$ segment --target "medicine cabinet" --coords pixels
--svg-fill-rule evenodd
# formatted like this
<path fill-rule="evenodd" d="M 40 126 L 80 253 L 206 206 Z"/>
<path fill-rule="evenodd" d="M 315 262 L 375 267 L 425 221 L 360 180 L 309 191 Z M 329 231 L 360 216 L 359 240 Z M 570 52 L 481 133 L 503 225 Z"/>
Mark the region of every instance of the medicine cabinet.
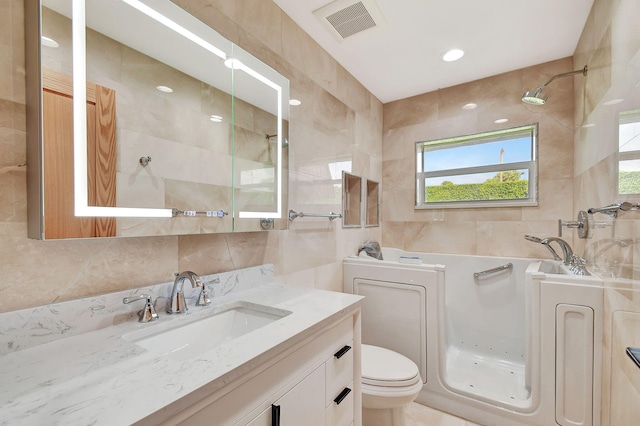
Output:
<path fill-rule="evenodd" d="M 287 228 L 287 163 L 289 115 L 289 80 L 169 0 L 30 0 L 25 2 L 26 25 L 28 206 L 29 236 L 38 239 L 193 234 Z"/>

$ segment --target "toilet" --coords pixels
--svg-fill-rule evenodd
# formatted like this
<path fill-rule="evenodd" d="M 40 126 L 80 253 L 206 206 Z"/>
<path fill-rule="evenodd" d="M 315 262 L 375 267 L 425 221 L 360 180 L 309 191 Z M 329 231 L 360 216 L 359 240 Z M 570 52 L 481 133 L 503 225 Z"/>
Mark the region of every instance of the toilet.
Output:
<path fill-rule="evenodd" d="M 361 344 L 362 385 L 363 425 L 368 426 L 405 426 L 404 406 L 415 400 L 423 386 L 417 365 L 405 356 L 385 348 L 365 344 Z"/>

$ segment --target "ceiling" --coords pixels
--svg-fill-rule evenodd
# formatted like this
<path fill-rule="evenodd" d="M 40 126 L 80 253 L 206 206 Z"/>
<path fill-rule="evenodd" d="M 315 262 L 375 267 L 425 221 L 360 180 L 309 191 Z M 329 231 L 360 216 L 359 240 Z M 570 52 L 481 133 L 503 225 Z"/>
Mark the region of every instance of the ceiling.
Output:
<path fill-rule="evenodd" d="M 312 12 L 329 4 L 333 0 L 273 0 L 277 5 L 375 96 L 384 103 L 518 69 L 566 57 L 572 56 L 594 0 L 371 0 L 381 12 L 385 21 L 381 24 L 340 40 Z M 443 62 L 441 55 L 452 47 L 466 51 L 464 57 L 456 62 Z M 341 9 L 360 0 L 336 0 Z M 368 10 L 369 0 L 362 0 Z"/>

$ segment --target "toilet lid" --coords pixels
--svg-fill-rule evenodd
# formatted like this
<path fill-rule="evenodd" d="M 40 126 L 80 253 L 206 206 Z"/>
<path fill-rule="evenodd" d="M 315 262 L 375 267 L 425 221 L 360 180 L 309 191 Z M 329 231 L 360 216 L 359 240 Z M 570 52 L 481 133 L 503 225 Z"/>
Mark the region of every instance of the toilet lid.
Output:
<path fill-rule="evenodd" d="M 361 347 L 362 354 L 361 358 L 363 383 L 386 382 L 387 385 L 392 386 L 392 382 L 414 382 L 417 377 L 419 381 L 419 373 L 417 365 L 412 361 L 406 357 L 396 352 L 380 347 L 370 345 L 362 344 Z"/>

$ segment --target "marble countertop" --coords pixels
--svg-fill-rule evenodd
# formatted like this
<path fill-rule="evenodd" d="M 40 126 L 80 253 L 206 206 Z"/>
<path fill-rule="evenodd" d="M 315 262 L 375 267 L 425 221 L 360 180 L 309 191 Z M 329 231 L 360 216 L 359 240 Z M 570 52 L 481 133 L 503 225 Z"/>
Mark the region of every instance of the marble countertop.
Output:
<path fill-rule="evenodd" d="M 162 409 L 179 400 L 179 405 L 185 407 L 245 374 L 281 351 L 288 348 L 357 308 L 362 297 L 355 295 L 271 284 L 261 284 L 251 288 L 233 292 L 213 298 L 211 307 L 190 308 L 190 315 L 201 315 L 196 311 L 219 310 L 237 301 L 244 301 L 290 311 L 291 314 L 261 328 L 218 346 L 186 361 L 178 361 L 146 350 L 122 338 L 127 333 L 170 321 L 179 320 L 182 315 L 169 316 L 159 311 L 160 321 L 148 324 L 139 323 L 133 319 L 66 337 L 61 337 L 4 354 L 0 363 L 0 425 L 55 425 L 121 425 L 135 423 L 153 414 L 159 418 L 173 414 Z"/>

